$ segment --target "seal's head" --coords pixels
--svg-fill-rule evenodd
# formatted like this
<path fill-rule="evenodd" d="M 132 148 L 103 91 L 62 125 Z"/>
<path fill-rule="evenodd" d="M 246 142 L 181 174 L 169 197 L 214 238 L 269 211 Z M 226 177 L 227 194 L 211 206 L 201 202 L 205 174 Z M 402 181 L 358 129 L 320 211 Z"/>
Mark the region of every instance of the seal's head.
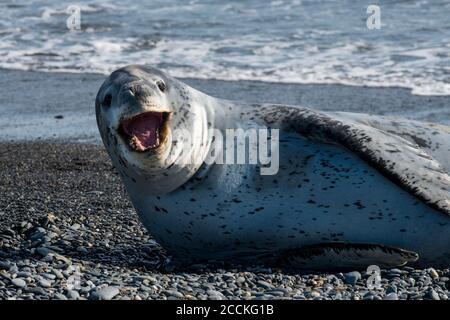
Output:
<path fill-rule="evenodd" d="M 208 120 L 208 107 L 204 95 L 179 81 L 166 75 L 157 69 L 146 66 L 130 65 L 114 71 L 103 83 L 96 97 L 96 109 L 97 123 L 105 146 L 115 166 L 126 182 L 149 181 L 154 194 L 159 194 L 171 191 L 185 182 L 198 168 L 205 156 L 208 144 L 207 124 Z"/>

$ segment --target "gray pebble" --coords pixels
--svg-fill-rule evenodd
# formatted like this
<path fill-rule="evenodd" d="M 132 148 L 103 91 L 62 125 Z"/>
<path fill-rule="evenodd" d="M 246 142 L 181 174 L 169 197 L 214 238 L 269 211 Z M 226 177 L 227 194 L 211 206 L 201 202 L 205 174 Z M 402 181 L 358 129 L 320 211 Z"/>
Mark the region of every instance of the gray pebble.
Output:
<path fill-rule="evenodd" d="M 383 300 L 397 300 L 399 299 L 397 293 L 393 292 L 392 292 L 388 294 L 386 294 L 383 298 Z"/>
<path fill-rule="evenodd" d="M 23 279 L 19 278 L 14 278 L 16 279 L 12 279 L 11 282 L 14 286 L 21 288 L 25 287 L 26 286 L 26 282 Z"/>
<path fill-rule="evenodd" d="M 52 269 L 52 273 L 56 276 L 56 278 L 60 279 L 64 279 L 65 278 L 62 272 L 56 269 Z"/>
<path fill-rule="evenodd" d="M 244 277 L 240 276 L 236 279 L 237 282 L 241 284 L 245 282 L 246 280 Z"/>
<path fill-rule="evenodd" d="M 79 225 L 81 224 L 76 223 L 70 226 L 71 231 L 72 230 L 75 231 L 79 230 L 81 226 Z"/>
<path fill-rule="evenodd" d="M 397 293 L 397 286 L 394 284 L 392 284 L 388 286 L 386 290 L 386 294 L 395 293 Z"/>
<path fill-rule="evenodd" d="M 209 299 L 216 300 L 224 300 L 225 298 L 222 293 L 219 292 L 215 290 L 207 290 L 207 292 L 206 292 L 209 298 Z"/>
<path fill-rule="evenodd" d="M 50 288 L 52 286 L 51 282 L 45 279 L 40 279 L 42 280 L 38 280 L 40 281 L 38 282 L 40 286 L 46 288 Z"/>
<path fill-rule="evenodd" d="M 397 268 L 392 268 L 394 269 L 390 269 L 389 272 L 395 274 L 404 274 L 404 271 L 401 270 Z"/>
<path fill-rule="evenodd" d="M 354 272 L 349 272 L 344 275 L 344 280 L 346 284 L 354 285 L 358 282 L 357 281 L 361 279 L 361 274 L 357 271 L 352 271 Z"/>
<path fill-rule="evenodd" d="M 54 251 L 48 248 L 44 247 L 38 247 L 40 248 L 36 248 L 35 252 L 40 255 L 44 257 L 51 253 L 54 253 Z"/>
<path fill-rule="evenodd" d="M 46 292 L 43 288 L 39 287 L 29 287 L 25 290 L 28 292 L 32 293 L 36 295 L 45 295 L 46 293 Z"/>
<path fill-rule="evenodd" d="M 364 293 L 363 300 L 374 300 L 374 296 L 376 296 L 371 292 L 367 292 L 365 295 Z"/>
<path fill-rule="evenodd" d="M 427 292 L 427 298 L 429 299 L 436 300 L 440 300 L 439 294 L 433 289 L 432 289 Z"/>
<path fill-rule="evenodd" d="M 66 296 L 60 293 L 56 293 L 53 297 L 54 299 L 59 300 L 68 300 Z"/>
<path fill-rule="evenodd" d="M 119 288 L 114 286 L 110 286 L 106 287 L 97 291 L 92 292 L 90 296 L 91 299 L 96 300 L 110 300 L 112 299 L 120 293 Z"/>
<path fill-rule="evenodd" d="M 43 275 L 41 276 L 49 280 L 53 280 L 57 277 L 53 274 L 49 273 L 44 273 L 40 275 Z M 30 275 L 31 277 L 31 274 Z"/>
<path fill-rule="evenodd" d="M 0 270 L 9 270 L 11 265 L 10 264 L 10 263 L 6 261 L 1 261 L 0 259 Z"/>
<path fill-rule="evenodd" d="M 21 271 L 17 272 L 16 276 L 20 278 L 28 278 L 32 276 L 31 272 L 24 271 Z"/>
<path fill-rule="evenodd" d="M 68 290 L 66 294 L 67 298 L 72 300 L 76 300 L 80 298 L 80 294 L 75 290 Z"/>
<path fill-rule="evenodd" d="M 163 292 L 166 296 L 170 296 L 174 297 L 178 299 L 180 299 L 184 298 L 184 296 L 181 292 L 174 290 L 164 290 Z"/>
<path fill-rule="evenodd" d="M 271 289 L 275 287 L 271 284 L 265 281 L 261 280 L 259 280 L 258 282 L 257 280 L 257 285 L 265 289 Z"/>

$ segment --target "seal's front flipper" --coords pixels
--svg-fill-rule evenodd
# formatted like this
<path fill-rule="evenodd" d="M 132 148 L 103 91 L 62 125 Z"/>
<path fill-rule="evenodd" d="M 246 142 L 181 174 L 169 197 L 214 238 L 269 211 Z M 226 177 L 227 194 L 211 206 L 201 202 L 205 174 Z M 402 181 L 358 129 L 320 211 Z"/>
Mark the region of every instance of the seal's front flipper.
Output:
<path fill-rule="evenodd" d="M 331 270 L 332 269 L 364 269 L 371 265 L 376 265 L 382 268 L 396 267 L 404 265 L 407 263 L 416 261 L 419 257 L 417 253 L 398 248 L 375 244 L 336 243 L 325 243 L 287 250 L 282 253 L 279 257 L 276 264 L 281 267 L 291 269 Z"/>

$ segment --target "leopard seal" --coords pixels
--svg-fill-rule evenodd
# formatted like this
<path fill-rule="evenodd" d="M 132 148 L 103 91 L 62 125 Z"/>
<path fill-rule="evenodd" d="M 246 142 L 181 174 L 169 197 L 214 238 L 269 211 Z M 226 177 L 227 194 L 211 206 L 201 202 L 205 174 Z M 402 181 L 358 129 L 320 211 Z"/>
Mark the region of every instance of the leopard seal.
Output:
<path fill-rule="evenodd" d="M 313 269 L 366 267 L 373 264 L 385 267 L 409 264 L 438 266 L 450 264 L 450 128 L 442 125 L 373 115 L 339 112 L 322 112 L 298 106 L 247 103 L 211 97 L 152 67 L 143 65 L 129 65 L 113 72 L 104 82 L 98 92 L 95 105 L 98 127 L 105 147 L 126 188 L 128 194 L 142 222 L 156 240 L 172 254 L 174 262 L 187 263 L 220 260 L 246 262 L 254 262 Z M 262 128 L 279 130 L 279 169 L 275 175 L 260 175 L 261 165 L 206 163 L 214 142 L 210 128 L 224 132 L 230 128 Z"/>

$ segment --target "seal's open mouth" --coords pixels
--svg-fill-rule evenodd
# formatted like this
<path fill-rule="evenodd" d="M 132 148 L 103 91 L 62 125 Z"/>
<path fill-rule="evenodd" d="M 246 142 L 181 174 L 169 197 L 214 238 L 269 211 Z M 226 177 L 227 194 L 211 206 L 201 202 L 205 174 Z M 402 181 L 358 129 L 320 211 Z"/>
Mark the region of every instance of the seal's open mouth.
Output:
<path fill-rule="evenodd" d="M 120 132 L 128 141 L 131 148 L 136 151 L 142 152 L 159 147 L 159 146 L 164 139 L 164 135 L 166 130 L 166 126 L 170 113 L 168 112 L 145 112 L 128 119 L 122 120 L 120 127 Z"/>

